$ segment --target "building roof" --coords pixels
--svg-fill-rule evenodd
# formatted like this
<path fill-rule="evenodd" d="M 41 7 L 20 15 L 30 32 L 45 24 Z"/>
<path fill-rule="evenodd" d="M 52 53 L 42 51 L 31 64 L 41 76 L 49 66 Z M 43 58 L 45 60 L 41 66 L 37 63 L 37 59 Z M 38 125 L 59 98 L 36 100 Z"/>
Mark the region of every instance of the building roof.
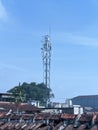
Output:
<path fill-rule="evenodd" d="M 7 93 L 9 92 L 5 93 L 0 93 L 0 95 L 12 95 L 12 93 Z"/>
<path fill-rule="evenodd" d="M 63 113 L 65 114 L 61 114 L 61 118 L 64 119 L 75 119 L 76 117 L 76 115 L 74 114 L 67 114 Z"/>
<path fill-rule="evenodd" d="M 0 102 L 0 108 L 3 108 L 5 112 L 6 111 L 7 111 L 11 110 L 15 112 L 16 110 L 17 112 L 17 108 L 18 106 L 18 110 L 22 112 L 23 111 L 27 112 L 25 111 L 30 112 L 40 112 L 40 109 L 36 107 L 33 105 L 25 103 L 17 104 L 9 102 Z"/>
<path fill-rule="evenodd" d="M 74 97 L 71 99 L 80 98 L 98 98 L 98 95 L 82 95 Z"/>

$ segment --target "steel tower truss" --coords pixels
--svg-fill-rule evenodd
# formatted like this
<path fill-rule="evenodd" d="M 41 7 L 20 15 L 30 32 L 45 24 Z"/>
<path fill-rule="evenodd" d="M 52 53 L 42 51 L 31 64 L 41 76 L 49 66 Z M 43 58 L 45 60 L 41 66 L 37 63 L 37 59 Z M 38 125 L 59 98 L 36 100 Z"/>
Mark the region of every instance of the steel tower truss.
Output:
<path fill-rule="evenodd" d="M 50 88 L 50 70 L 51 56 L 51 46 L 50 39 L 49 35 L 45 35 L 44 39 L 44 43 L 42 49 L 42 53 L 43 67 L 43 81 L 47 88 Z"/>

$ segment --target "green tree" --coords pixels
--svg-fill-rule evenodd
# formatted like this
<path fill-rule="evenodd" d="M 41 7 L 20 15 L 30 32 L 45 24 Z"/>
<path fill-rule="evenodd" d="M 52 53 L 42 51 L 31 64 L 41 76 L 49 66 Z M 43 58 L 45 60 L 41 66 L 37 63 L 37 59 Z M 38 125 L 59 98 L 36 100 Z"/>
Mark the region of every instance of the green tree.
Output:
<path fill-rule="evenodd" d="M 40 101 L 41 104 L 43 104 L 50 99 L 54 97 L 54 94 L 53 94 L 51 89 L 46 87 L 43 83 L 37 84 L 35 82 L 29 83 L 24 82 L 22 85 L 16 86 L 9 90 L 7 91 L 13 93 L 13 94 L 16 98 L 18 103 L 19 102 L 27 102 L 31 100 L 36 100 Z"/>
<path fill-rule="evenodd" d="M 17 109 L 17 114 L 19 111 L 19 105 L 23 102 L 25 102 L 26 98 L 24 93 L 23 92 L 22 87 L 21 87 L 19 82 L 19 86 L 17 86 L 12 89 L 10 90 L 12 91 L 9 90 L 8 92 L 12 92 L 12 93 L 15 98 L 15 102 Z"/>

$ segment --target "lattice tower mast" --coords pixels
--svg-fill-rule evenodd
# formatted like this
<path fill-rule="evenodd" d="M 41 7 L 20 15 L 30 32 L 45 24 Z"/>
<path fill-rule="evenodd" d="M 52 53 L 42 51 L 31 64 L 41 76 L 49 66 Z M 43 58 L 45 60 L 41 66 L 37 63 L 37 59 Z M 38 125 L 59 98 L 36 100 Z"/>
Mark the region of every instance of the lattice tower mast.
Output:
<path fill-rule="evenodd" d="M 47 88 L 50 88 L 50 72 L 51 58 L 51 47 L 50 36 L 49 35 L 45 35 L 44 39 L 44 43 L 42 49 L 42 53 L 43 67 L 43 81 Z"/>

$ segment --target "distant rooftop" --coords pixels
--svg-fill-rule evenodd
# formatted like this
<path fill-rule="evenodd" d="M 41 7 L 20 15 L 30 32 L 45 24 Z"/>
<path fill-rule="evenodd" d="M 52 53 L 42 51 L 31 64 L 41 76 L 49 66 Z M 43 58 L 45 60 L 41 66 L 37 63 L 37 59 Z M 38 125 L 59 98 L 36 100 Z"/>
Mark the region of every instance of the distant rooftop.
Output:
<path fill-rule="evenodd" d="M 98 95 L 79 95 L 81 96 L 72 97 L 75 98 L 87 98 L 85 97 L 89 98 L 94 97 L 98 97 Z"/>

